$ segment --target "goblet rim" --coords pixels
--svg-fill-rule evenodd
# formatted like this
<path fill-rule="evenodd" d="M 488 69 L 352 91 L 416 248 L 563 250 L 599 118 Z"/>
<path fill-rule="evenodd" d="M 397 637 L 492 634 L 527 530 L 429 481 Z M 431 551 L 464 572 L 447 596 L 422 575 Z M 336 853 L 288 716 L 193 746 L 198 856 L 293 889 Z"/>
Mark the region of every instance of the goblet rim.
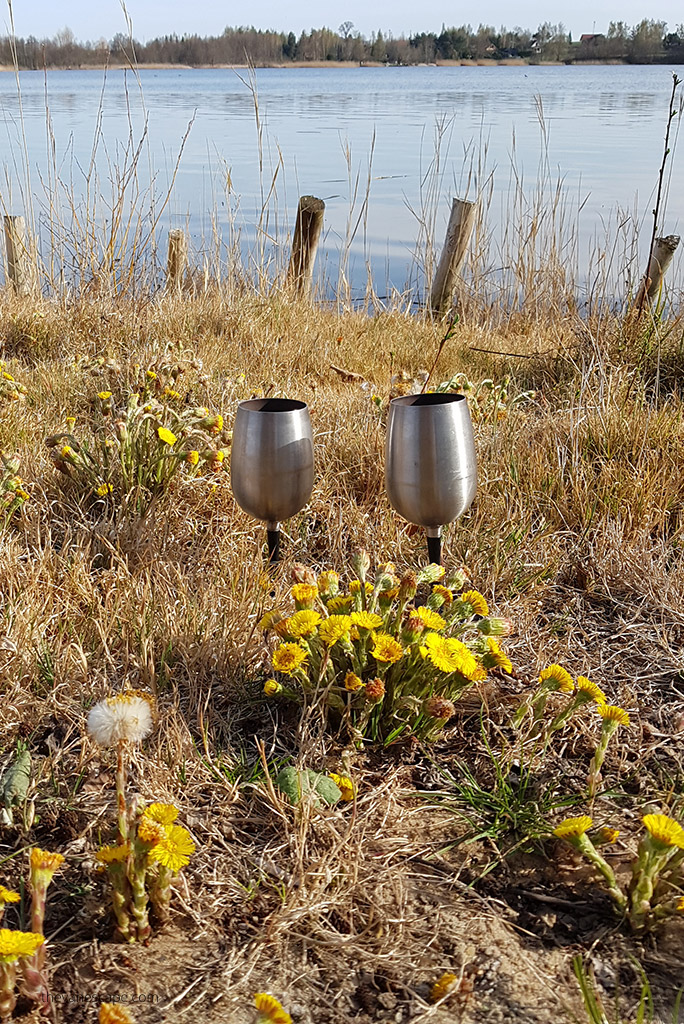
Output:
<path fill-rule="evenodd" d="M 430 393 L 419 393 L 394 397 L 390 402 L 390 406 L 398 407 L 425 408 L 444 406 L 461 402 L 467 402 L 466 396 L 460 393 L 446 392 L 432 392 Z"/>
<path fill-rule="evenodd" d="M 309 409 L 307 403 L 301 400 L 285 398 L 257 398 L 239 402 L 237 406 L 238 410 L 242 409 L 248 412 L 258 412 L 264 414 L 273 414 L 278 415 L 284 413 L 302 412 Z"/>

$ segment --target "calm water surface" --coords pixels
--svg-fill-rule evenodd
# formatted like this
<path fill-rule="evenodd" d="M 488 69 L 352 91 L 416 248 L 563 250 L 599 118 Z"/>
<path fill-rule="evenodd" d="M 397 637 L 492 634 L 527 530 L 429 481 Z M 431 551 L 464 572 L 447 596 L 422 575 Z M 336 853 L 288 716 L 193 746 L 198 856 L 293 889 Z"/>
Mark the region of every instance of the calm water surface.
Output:
<path fill-rule="evenodd" d="M 262 155 L 260 160 L 254 98 L 243 73 L 230 70 L 142 70 L 138 84 L 131 73 L 80 71 L 20 74 L 21 99 L 35 208 L 44 207 L 50 148 L 46 126 L 48 111 L 59 173 L 82 196 L 101 109 L 101 137 L 96 157 L 102 195 L 110 197 L 114 164 L 123 167 L 126 147 L 137 144 L 147 127 L 138 177 L 141 190 L 152 180 L 158 200 L 169 186 L 182 138 L 192 122 L 169 203 L 159 228 L 188 226 L 197 252 L 208 249 L 216 234 L 227 241 L 238 231 L 244 258 L 255 248 L 260 211 L 267 198 L 267 216 L 262 218 L 268 252 L 282 253 L 299 194 L 314 194 L 326 200 L 326 225 L 320 272 L 331 282 L 337 279 L 340 256 L 351 234 L 349 276 L 356 291 L 364 291 L 369 266 L 379 293 L 421 282 L 412 254 L 420 241 L 420 210 L 432 210 L 437 239 L 441 244 L 451 195 L 474 198 L 480 188 L 492 191 L 487 223 L 498 240 L 513 217 L 512 182 L 520 179 L 530 203 L 540 181 L 561 179 L 568 225 L 577 230 L 579 245 L 576 256 L 580 276 L 589 272 L 589 249 L 623 210 L 644 223 L 640 248 L 646 249 L 673 69 L 666 67 L 490 67 L 260 70 L 256 72 Z M 11 212 L 23 212 L 20 111 L 14 75 L 0 73 L 0 118 L 4 152 L 0 199 Z M 675 151 L 665 233 L 679 233 L 684 219 L 682 153 Z M 435 138 L 442 132 L 438 176 L 434 176 Z M 362 202 L 370 178 L 370 197 L 366 211 Z M 548 158 L 546 173 L 541 160 L 545 148 Z"/>

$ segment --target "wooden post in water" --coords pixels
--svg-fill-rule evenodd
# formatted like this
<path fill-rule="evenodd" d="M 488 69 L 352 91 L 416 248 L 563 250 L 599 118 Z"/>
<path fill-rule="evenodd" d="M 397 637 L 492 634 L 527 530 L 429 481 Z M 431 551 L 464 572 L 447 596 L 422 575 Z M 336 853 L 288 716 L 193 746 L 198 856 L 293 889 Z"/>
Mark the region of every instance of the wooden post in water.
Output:
<path fill-rule="evenodd" d="M 186 233 L 181 229 L 169 230 L 167 264 L 167 276 L 166 291 L 180 293 L 183 287 L 188 266 L 188 245 Z"/>
<path fill-rule="evenodd" d="M 450 308 L 458 274 L 464 262 L 475 221 L 478 203 L 454 198 L 443 248 L 432 285 L 430 303 L 433 313 L 441 314 Z"/>
<path fill-rule="evenodd" d="M 313 196 L 301 196 L 299 202 L 295 230 L 290 261 L 287 274 L 287 284 L 291 286 L 298 296 L 308 296 L 311 290 L 315 258 L 323 225 L 325 205 L 324 201 Z"/>
<path fill-rule="evenodd" d="M 28 245 L 24 216 L 4 215 L 4 230 L 7 261 L 7 279 L 12 285 L 17 295 L 23 296 L 32 294 L 35 290 L 36 281 L 35 270 Z"/>
<path fill-rule="evenodd" d="M 646 278 L 641 281 L 635 302 L 636 310 L 640 313 L 647 297 L 650 302 L 656 299 L 660 291 L 665 273 L 672 261 L 674 253 L 680 242 L 680 236 L 670 235 L 655 238 L 651 254 Z"/>

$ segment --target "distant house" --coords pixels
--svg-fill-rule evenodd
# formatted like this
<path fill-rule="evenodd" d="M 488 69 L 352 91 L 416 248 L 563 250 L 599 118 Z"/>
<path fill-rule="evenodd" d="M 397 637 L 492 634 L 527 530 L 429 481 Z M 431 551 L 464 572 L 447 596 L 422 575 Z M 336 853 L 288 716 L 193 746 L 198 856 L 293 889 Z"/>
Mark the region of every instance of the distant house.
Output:
<path fill-rule="evenodd" d="M 605 35 L 601 33 L 593 34 L 595 33 L 585 33 L 580 36 L 580 45 L 590 45 L 595 44 L 605 39 Z"/>

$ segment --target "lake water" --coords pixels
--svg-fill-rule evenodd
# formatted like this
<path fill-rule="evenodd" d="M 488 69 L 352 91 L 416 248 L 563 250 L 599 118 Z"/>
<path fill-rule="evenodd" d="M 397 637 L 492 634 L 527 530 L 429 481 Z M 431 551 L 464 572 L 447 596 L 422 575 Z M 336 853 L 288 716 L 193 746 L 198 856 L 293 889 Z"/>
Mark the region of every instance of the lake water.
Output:
<path fill-rule="evenodd" d="M 40 221 L 44 259 L 53 166 L 74 195 L 106 222 L 110 183 L 142 138 L 136 182 L 143 194 L 153 178 L 157 204 L 169 187 L 182 138 L 192 121 L 168 204 L 156 228 L 161 258 L 168 227 L 188 227 L 198 260 L 220 240 L 236 239 L 248 264 L 259 244 L 281 263 L 300 194 L 315 194 L 326 201 L 324 242 L 319 261 L 319 279 L 336 285 L 341 261 L 355 294 L 364 293 L 369 269 L 379 295 L 408 287 L 420 291 L 426 229 L 441 244 L 452 195 L 474 199 L 480 189 L 487 198 L 486 231 L 492 234 L 488 250 L 484 234 L 478 240 L 484 273 L 499 274 L 506 263 L 540 189 L 547 211 L 560 178 L 564 229 L 576 238 L 566 251 L 582 286 L 597 269 L 597 244 L 606 260 L 613 250 L 603 237 L 619 222 L 641 223 L 641 259 L 647 247 L 673 69 L 664 66 L 452 67 L 257 70 L 255 77 L 261 132 L 261 157 L 253 95 L 245 72 L 229 70 L 143 70 L 138 80 L 128 71 L 21 72 L 21 112 L 14 74 L 0 74 L 0 114 L 4 153 L 0 198 L 5 211 L 24 213 L 25 152 L 28 156 L 36 217 Z M 683 159 L 676 149 L 668 167 L 672 182 L 662 233 L 679 233 L 684 219 Z M 99 125 L 101 133 L 95 158 L 100 183 L 86 198 L 86 178 Z M 549 241 L 542 231 L 536 242 L 542 254 Z M 672 280 L 680 279 L 678 252 Z M 74 215 L 62 202 L 62 220 Z M 19 117 L 22 111 L 26 146 L 24 150 Z M 48 138 L 48 114 L 54 143 Z"/>

